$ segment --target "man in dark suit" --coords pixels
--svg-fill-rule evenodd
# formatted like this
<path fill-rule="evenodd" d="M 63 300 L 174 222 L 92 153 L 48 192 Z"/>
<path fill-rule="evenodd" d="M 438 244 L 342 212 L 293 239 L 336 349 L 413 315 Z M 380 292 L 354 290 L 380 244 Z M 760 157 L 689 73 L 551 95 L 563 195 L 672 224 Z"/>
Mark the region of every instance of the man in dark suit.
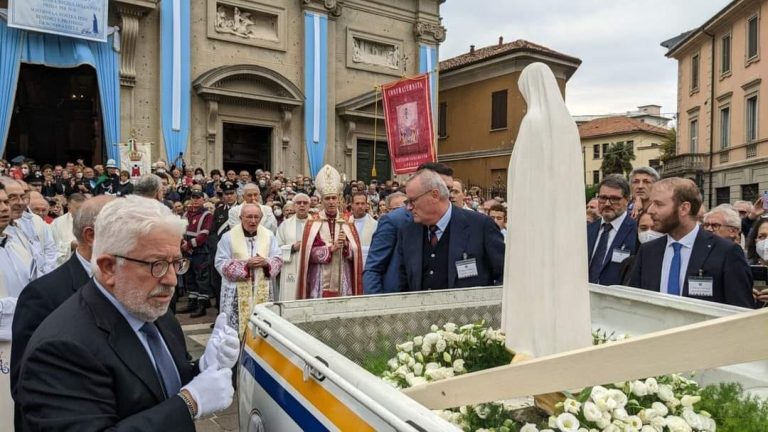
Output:
<path fill-rule="evenodd" d="M 185 224 L 160 202 L 131 195 L 107 204 L 96 219 L 93 252 L 95 262 L 94 277 L 44 320 L 32 336 L 22 357 L 17 385 L 17 399 L 22 418 L 22 430 L 91 430 L 194 431 L 194 419 L 226 408 L 232 401 L 231 369 L 238 356 L 237 332 L 225 325 L 226 316 L 220 316 L 200 363 L 190 361 L 180 324 L 168 310 L 178 274 L 184 274 L 190 262 L 182 257 L 180 247 Z"/>
<path fill-rule="evenodd" d="M 739 245 L 701 229 L 695 218 L 703 202 L 694 181 L 680 178 L 668 178 L 655 183 L 651 195 L 651 201 L 648 213 L 654 221 L 653 230 L 668 234 L 658 239 L 645 243 L 640 247 L 630 282 L 631 286 L 654 291 L 750 308 L 755 306 L 751 293 L 752 285 L 752 275 L 744 254 Z"/>
<path fill-rule="evenodd" d="M 404 224 L 398 233 L 397 254 L 401 263 L 399 291 L 413 291 L 494 285 L 502 282 L 504 262 L 504 239 L 495 223 L 488 216 L 451 205 L 447 186 L 437 173 L 421 169 L 406 184 L 407 205 L 413 216 L 413 222 Z"/>
<path fill-rule="evenodd" d="M 401 261 L 396 249 L 399 228 L 413 220 L 410 211 L 404 207 L 389 212 L 380 218 L 370 246 L 363 275 L 363 286 L 365 294 L 376 294 L 398 292 L 400 287 L 399 277 Z M 420 166 L 419 170 L 425 169 L 437 173 L 448 186 L 452 184 L 453 169 L 441 163 L 425 163 Z"/>
<path fill-rule="evenodd" d="M 630 185 L 622 175 L 608 175 L 600 182 L 598 190 L 598 210 L 601 218 L 587 225 L 587 232 L 589 264 L 589 282 L 604 285 L 616 285 L 621 284 L 620 270 L 622 262 L 635 252 L 637 237 L 637 223 L 628 215 L 627 208 L 630 191 Z"/>
<path fill-rule="evenodd" d="M 221 183 L 222 196 L 222 200 L 217 206 L 213 214 L 213 223 L 209 234 L 207 243 L 210 257 L 209 266 L 213 269 L 218 242 L 223 234 L 222 228 L 228 225 L 229 211 L 233 206 L 237 205 L 237 194 L 236 196 L 237 187 L 234 183 L 227 181 Z M 213 293 L 216 299 L 216 307 L 220 310 L 221 288 L 221 275 L 215 270 L 210 273 L 210 282 Z"/>
<path fill-rule="evenodd" d="M 29 339 L 44 319 L 76 292 L 82 286 L 86 284 L 92 275 L 90 263 L 93 243 L 93 225 L 98 214 L 105 204 L 115 198 L 108 195 L 101 195 L 84 201 L 73 221 L 73 233 L 77 242 L 77 249 L 67 261 L 52 272 L 28 284 L 21 293 L 18 299 L 12 326 L 13 342 L 11 356 L 11 388 L 14 395 L 22 357 Z M 21 418 L 17 408 L 15 418 L 16 428 L 21 430 Z"/>

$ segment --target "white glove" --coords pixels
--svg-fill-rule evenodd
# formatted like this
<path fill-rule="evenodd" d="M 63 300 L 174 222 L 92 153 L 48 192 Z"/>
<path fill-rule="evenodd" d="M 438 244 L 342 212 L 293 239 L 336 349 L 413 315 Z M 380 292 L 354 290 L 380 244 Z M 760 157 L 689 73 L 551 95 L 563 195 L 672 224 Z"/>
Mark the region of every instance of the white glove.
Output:
<path fill-rule="evenodd" d="M 204 371 L 210 368 L 223 368 L 230 369 L 236 364 L 239 354 L 240 345 L 237 331 L 227 325 L 227 314 L 221 313 L 217 317 L 212 334 L 207 344 L 204 352 L 199 364 L 200 371 Z"/>
<path fill-rule="evenodd" d="M 12 341 L 12 325 L 17 299 L 16 297 L 5 297 L 0 299 L 0 341 Z"/>
<path fill-rule="evenodd" d="M 223 410 L 229 407 L 233 401 L 234 389 L 232 382 L 232 370 L 228 368 L 223 369 L 209 368 L 201 373 L 188 384 L 181 389 L 187 390 L 197 405 L 197 411 L 196 420 L 209 415 Z"/>

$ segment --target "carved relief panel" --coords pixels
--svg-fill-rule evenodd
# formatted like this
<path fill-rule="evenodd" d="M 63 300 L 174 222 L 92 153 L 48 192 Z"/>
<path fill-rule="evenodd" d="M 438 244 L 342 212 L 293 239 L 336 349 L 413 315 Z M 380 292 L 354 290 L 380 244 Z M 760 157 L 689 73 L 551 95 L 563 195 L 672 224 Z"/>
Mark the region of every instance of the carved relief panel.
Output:
<path fill-rule="evenodd" d="M 286 9 L 246 0 L 213 0 L 208 2 L 208 12 L 207 33 L 209 38 L 278 50 L 285 51 L 287 44 Z"/>
<path fill-rule="evenodd" d="M 346 64 L 348 68 L 358 69 L 398 76 L 402 75 L 404 69 L 403 50 L 403 41 L 376 35 L 348 28 L 347 31 L 347 59 Z"/>

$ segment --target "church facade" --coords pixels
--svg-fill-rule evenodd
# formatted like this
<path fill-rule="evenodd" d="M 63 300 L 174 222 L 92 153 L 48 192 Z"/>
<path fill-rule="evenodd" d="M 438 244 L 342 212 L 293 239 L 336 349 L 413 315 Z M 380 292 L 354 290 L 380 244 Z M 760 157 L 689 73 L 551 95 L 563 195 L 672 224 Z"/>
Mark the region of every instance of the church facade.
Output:
<path fill-rule="evenodd" d="M 169 0 L 109 0 L 110 25 L 119 28 L 119 142 L 108 142 L 98 132 L 86 139 L 98 147 L 85 162 L 101 163 L 110 155 L 110 146 L 119 146 L 133 136 L 137 141 L 151 143 L 151 160 L 163 159 L 173 163 L 179 152 L 188 166 L 255 170 L 259 168 L 306 174 L 327 162 L 350 178 L 368 179 L 373 164 L 386 158 L 389 170 L 382 109 L 376 86 L 422 72 L 431 72 L 436 87 L 439 44 L 445 39 L 445 29 L 440 25 L 439 8 L 443 0 L 191 0 L 187 3 Z M 12 126 L 8 142 L 21 152 L 34 146 L 34 127 L 26 135 L 22 126 Z M 180 142 L 172 144 L 167 131 L 173 122 L 172 131 L 182 137 Z M 72 154 L 57 150 L 59 158 L 75 158 Z M 180 6 L 182 13 L 168 10 Z M 172 98 L 180 107 L 168 105 Z M 20 83 L 27 72 L 22 67 Z M 7 1 L 0 1 L 0 7 L 7 7 Z M 6 158 L 14 157 L 7 148 Z M 380 179 L 389 174 L 379 172 Z"/>

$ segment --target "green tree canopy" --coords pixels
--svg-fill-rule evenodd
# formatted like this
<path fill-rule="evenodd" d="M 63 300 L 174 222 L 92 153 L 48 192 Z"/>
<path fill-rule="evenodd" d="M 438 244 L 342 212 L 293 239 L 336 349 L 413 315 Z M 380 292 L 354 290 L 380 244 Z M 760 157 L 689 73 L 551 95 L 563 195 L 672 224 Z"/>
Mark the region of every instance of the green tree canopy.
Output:
<path fill-rule="evenodd" d="M 604 177 L 610 174 L 619 174 L 628 175 L 633 168 L 631 163 L 635 158 L 633 147 L 631 143 L 618 142 L 610 144 L 607 151 L 604 156 L 601 168 Z"/>
<path fill-rule="evenodd" d="M 664 162 L 676 156 L 676 149 L 677 133 L 675 128 L 673 126 L 667 133 L 663 139 L 661 144 L 660 153 L 660 160 Z"/>

